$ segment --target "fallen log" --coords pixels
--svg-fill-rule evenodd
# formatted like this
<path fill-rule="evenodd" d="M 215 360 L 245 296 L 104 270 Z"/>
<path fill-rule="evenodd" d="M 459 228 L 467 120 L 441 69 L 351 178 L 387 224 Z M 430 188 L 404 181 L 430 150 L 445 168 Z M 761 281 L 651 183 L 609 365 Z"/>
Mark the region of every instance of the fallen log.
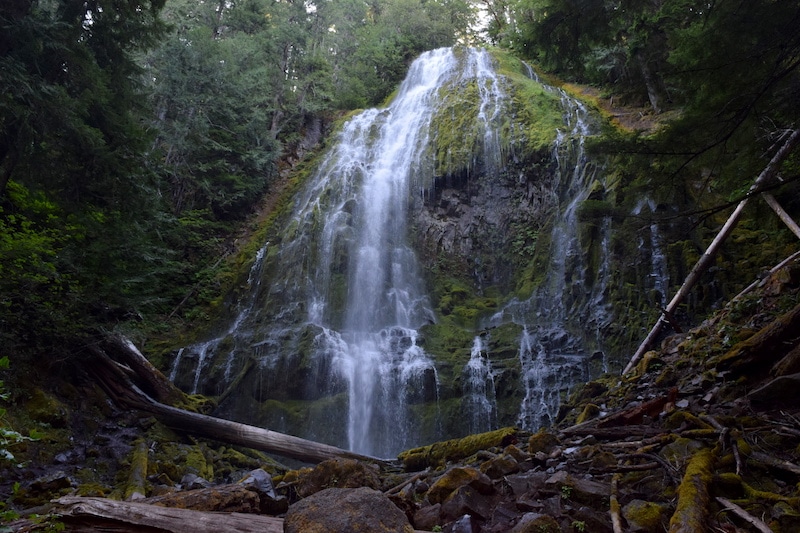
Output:
<path fill-rule="evenodd" d="M 112 400 L 124 407 L 141 410 L 152 414 L 165 424 L 175 429 L 206 438 L 259 450 L 311 463 L 318 463 L 332 458 L 341 457 L 370 462 L 387 463 L 385 460 L 356 453 L 329 445 L 311 441 L 298 437 L 177 408 L 155 401 L 132 382 L 127 374 L 101 350 L 92 350 L 96 357 L 91 369 L 99 384 Z"/>
<path fill-rule="evenodd" d="M 283 533 L 283 519 L 255 514 L 207 512 L 165 507 L 136 502 L 125 502 L 101 498 L 68 496 L 53 501 L 56 511 L 70 524 L 69 531 L 97 531 L 100 524 L 111 520 L 111 525 L 106 525 L 109 531 L 121 532 L 134 531 L 162 531 L 180 533 L 190 530 L 194 533 L 218 533 L 222 531 L 237 533 Z"/>

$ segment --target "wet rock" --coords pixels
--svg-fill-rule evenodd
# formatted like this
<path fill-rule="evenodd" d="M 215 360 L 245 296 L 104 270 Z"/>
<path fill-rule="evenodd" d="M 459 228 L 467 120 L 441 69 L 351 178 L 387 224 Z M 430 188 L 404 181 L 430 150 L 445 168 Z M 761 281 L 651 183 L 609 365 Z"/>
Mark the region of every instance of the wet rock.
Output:
<path fill-rule="evenodd" d="M 479 533 L 481 530 L 479 525 L 478 525 L 473 517 L 467 514 L 448 524 L 442 531 L 446 533 Z"/>
<path fill-rule="evenodd" d="M 512 457 L 519 463 L 526 461 L 530 458 L 530 454 L 527 453 L 514 445 L 509 445 L 503 450 L 505 455 Z"/>
<path fill-rule="evenodd" d="M 52 473 L 41 477 L 33 481 L 30 486 L 31 493 L 37 494 L 52 493 L 72 486 L 73 482 L 71 478 L 63 471 L 59 471 Z"/>
<path fill-rule="evenodd" d="M 531 491 L 537 491 L 545 485 L 545 482 L 549 476 L 544 472 L 536 471 L 538 472 L 527 472 L 523 474 L 510 475 L 505 478 L 505 481 L 511 489 L 514 496 L 520 497 Z"/>
<path fill-rule="evenodd" d="M 609 512 L 602 508 L 593 508 L 585 506 L 581 506 L 573 511 L 572 515 L 573 531 L 582 531 L 594 533 L 613 533 L 613 529 Z"/>
<path fill-rule="evenodd" d="M 601 505 L 608 501 L 611 494 L 611 484 L 605 483 L 573 476 L 564 471 L 559 471 L 546 480 L 546 485 L 561 492 L 562 496 L 566 499 L 588 505 L 597 506 Z"/>
<path fill-rule="evenodd" d="M 549 455 L 555 447 L 559 445 L 559 440 L 555 435 L 545 430 L 541 430 L 530 437 L 528 444 L 528 453 L 535 454 L 538 452 L 542 452 Z"/>
<path fill-rule="evenodd" d="M 485 473 L 490 479 L 498 479 L 504 476 L 518 472 L 520 468 L 519 462 L 513 457 L 509 455 L 503 455 L 492 459 L 481 464 L 480 468 L 481 472 Z"/>
<path fill-rule="evenodd" d="M 468 485 L 485 494 L 492 492 L 494 489 L 490 478 L 475 468 L 469 467 L 456 467 L 451 469 L 433 483 L 427 494 L 428 500 L 432 503 L 442 503 L 456 490 L 461 487 Z"/>
<path fill-rule="evenodd" d="M 185 490 L 195 490 L 210 487 L 209 481 L 195 474 L 191 473 L 188 473 L 182 477 L 180 483 L 181 487 Z"/>
<path fill-rule="evenodd" d="M 288 508 L 289 504 L 287 497 L 277 494 L 275 490 L 272 478 L 269 473 L 262 469 L 257 469 L 252 471 L 238 483 L 259 494 L 261 506 L 261 513 L 273 515 L 285 513 Z"/>
<path fill-rule="evenodd" d="M 413 529 L 405 515 L 381 492 L 369 488 L 364 487 L 354 489 L 330 488 L 319 491 L 290 506 L 284 521 L 284 533 L 350 533 L 360 531 L 368 531 L 372 533 L 413 533 Z"/>

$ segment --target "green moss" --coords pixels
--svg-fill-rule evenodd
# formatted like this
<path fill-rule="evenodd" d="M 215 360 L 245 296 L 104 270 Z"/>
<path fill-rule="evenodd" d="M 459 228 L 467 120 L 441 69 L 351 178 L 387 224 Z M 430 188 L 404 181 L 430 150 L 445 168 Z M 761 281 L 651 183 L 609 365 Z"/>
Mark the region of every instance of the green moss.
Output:
<path fill-rule="evenodd" d="M 545 429 L 540 429 L 538 432 L 530 437 L 528 443 L 528 453 L 533 454 L 540 452 L 549 453 L 553 448 L 559 444 L 559 440 L 556 436 Z"/>
<path fill-rule="evenodd" d="M 576 424 L 580 424 L 587 421 L 597 417 L 600 413 L 600 408 L 596 405 L 591 403 L 586 405 L 581 413 L 577 418 L 575 422 Z"/>
<path fill-rule="evenodd" d="M 515 439 L 518 432 L 517 428 L 509 427 L 485 433 L 470 435 L 461 439 L 454 439 L 416 448 L 402 452 L 398 456 L 407 470 L 414 471 L 423 469 L 429 466 L 438 467 L 450 461 L 456 461 L 470 456 L 478 451 L 509 444 L 511 440 Z"/>
<path fill-rule="evenodd" d="M 687 466 L 684 476 L 678 489 L 678 499 L 676 509 L 670 521 L 670 529 L 686 531 L 705 531 L 707 527 L 706 521 L 710 502 L 709 487 L 713 474 L 713 467 L 715 456 L 714 451 L 709 448 L 703 448 L 695 453 L 691 458 Z"/>
<path fill-rule="evenodd" d="M 633 524 L 638 530 L 650 533 L 654 533 L 664 531 L 664 525 L 666 510 L 665 505 L 647 501 L 635 500 L 625 506 L 623 510 L 623 515 L 629 524 Z"/>
<path fill-rule="evenodd" d="M 493 83 L 501 84 L 500 90 L 510 95 L 510 107 L 501 114 L 500 123 L 494 125 L 500 132 L 500 151 L 507 155 L 513 148 L 520 159 L 527 159 L 529 155 L 549 147 L 555 139 L 558 128 L 563 126 L 563 112 L 559 98 L 526 76 L 521 63 L 505 53 L 498 52 L 494 55 L 501 58 L 499 71 L 501 75 Z M 484 148 L 482 125 L 474 119 L 480 112 L 480 96 L 482 89 L 475 80 L 456 80 L 439 90 L 440 103 L 431 122 L 431 135 L 435 141 L 433 149 L 434 173 L 438 176 L 468 175 L 476 159 Z"/>
<path fill-rule="evenodd" d="M 128 472 L 128 480 L 123 492 L 123 496 L 125 500 L 129 500 L 136 495 L 143 496 L 147 495 L 148 454 L 147 443 L 141 439 L 135 443 L 131 456 Z"/>

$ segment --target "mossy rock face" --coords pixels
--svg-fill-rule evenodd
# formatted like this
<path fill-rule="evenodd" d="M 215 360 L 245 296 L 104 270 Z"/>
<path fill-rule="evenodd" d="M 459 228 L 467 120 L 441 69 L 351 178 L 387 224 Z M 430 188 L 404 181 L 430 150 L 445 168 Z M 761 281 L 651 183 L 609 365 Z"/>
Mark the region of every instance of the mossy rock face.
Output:
<path fill-rule="evenodd" d="M 63 428 L 67 426 L 69 413 L 67 407 L 63 404 L 54 396 L 47 393 L 39 388 L 35 388 L 32 393 L 30 400 L 26 403 L 25 408 L 31 420 L 41 423 L 47 424 L 54 428 Z"/>

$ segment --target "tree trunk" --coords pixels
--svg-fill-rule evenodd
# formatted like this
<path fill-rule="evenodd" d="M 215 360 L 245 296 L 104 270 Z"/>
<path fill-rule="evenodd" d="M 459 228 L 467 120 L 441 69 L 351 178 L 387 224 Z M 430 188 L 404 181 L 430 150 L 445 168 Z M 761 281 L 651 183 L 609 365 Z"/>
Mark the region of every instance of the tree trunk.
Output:
<path fill-rule="evenodd" d="M 661 95 L 659 90 L 657 81 L 651 71 L 646 59 L 643 54 L 640 52 L 636 54 L 637 60 L 640 66 L 640 71 L 644 80 L 648 95 L 648 98 L 655 113 L 660 114 L 662 109 L 661 106 Z"/>

